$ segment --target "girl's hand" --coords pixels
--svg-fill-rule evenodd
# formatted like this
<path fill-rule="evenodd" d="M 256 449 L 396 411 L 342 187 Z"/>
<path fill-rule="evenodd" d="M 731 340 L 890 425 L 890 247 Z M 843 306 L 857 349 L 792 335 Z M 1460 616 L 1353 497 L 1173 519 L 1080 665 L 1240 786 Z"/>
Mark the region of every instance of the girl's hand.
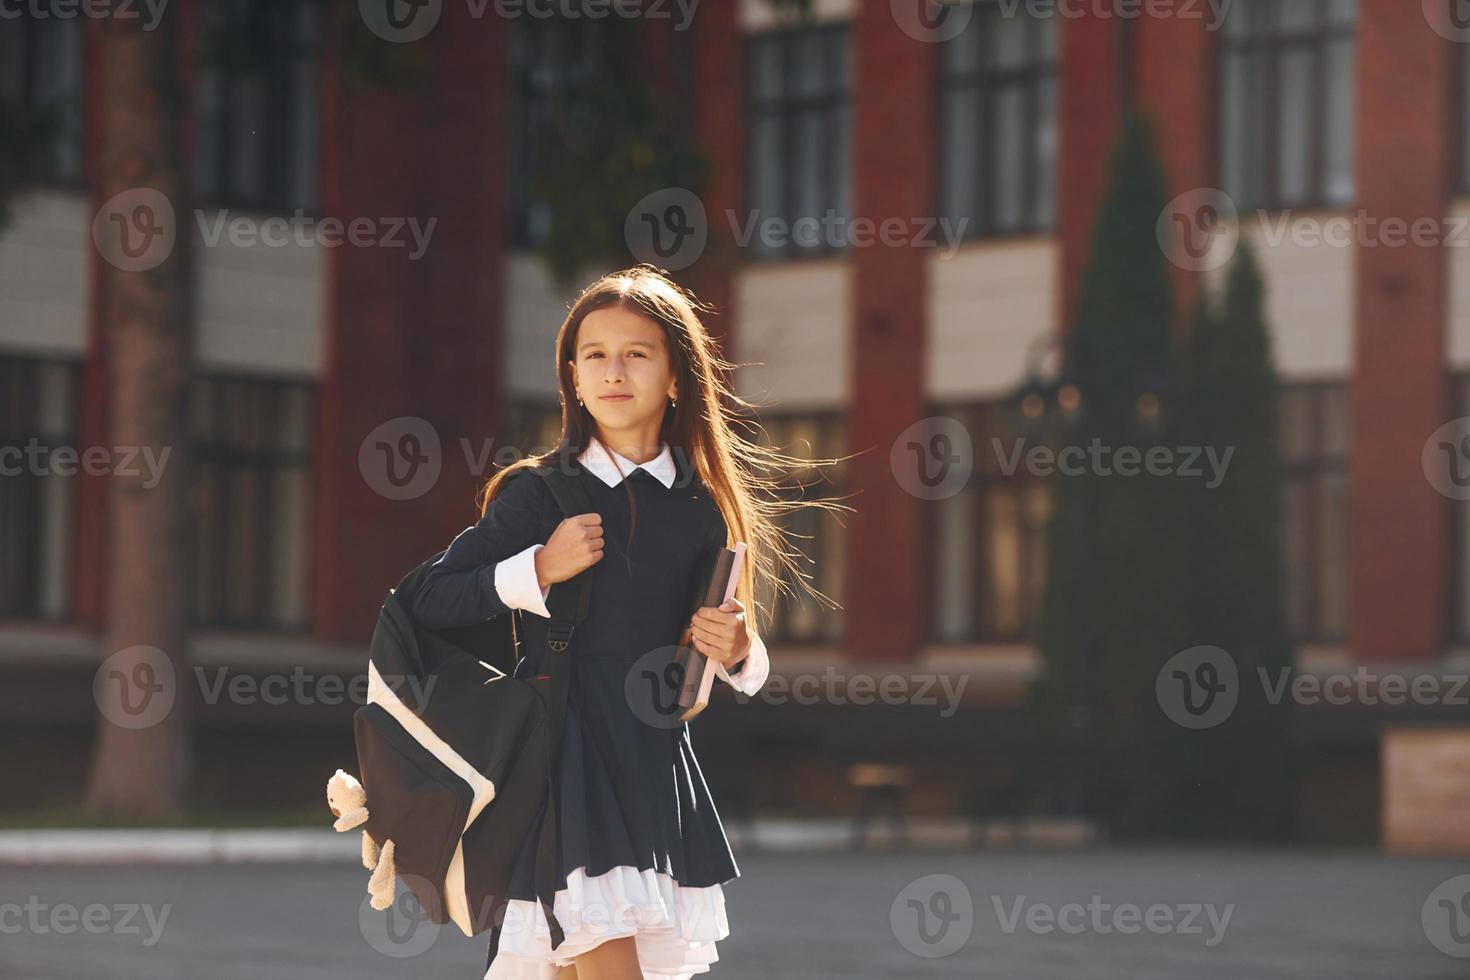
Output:
<path fill-rule="evenodd" d="M 725 601 L 720 607 L 702 607 L 696 611 L 692 621 L 691 634 L 696 650 L 724 666 L 727 672 L 734 667 L 747 656 L 752 640 L 746 621 L 745 611 L 739 600 L 733 598 Z"/>
<path fill-rule="evenodd" d="M 539 586 L 544 589 L 553 584 L 569 580 L 601 559 L 603 554 L 603 533 L 601 516 L 595 512 L 566 518 L 560 523 L 544 546 L 535 552 L 534 561 Z"/>

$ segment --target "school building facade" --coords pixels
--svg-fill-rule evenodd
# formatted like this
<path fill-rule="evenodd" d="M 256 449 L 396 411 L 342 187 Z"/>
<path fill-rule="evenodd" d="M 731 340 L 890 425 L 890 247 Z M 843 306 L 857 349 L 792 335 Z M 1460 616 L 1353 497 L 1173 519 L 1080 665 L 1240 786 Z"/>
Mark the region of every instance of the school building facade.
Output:
<path fill-rule="evenodd" d="M 1041 591 L 1046 482 L 1001 474 L 984 452 L 1043 338 L 1066 327 L 1104 185 L 1106 156 L 1130 100 L 1149 111 L 1172 195 L 1222 189 L 1262 264 L 1282 398 L 1290 616 L 1303 670 L 1350 670 L 1361 665 L 1443 676 L 1470 662 L 1470 511 L 1435 486 L 1423 450 L 1432 433 L 1470 408 L 1470 251 L 1438 244 L 1389 247 L 1363 238 L 1364 217 L 1432 218 L 1448 237 L 1470 214 L 1466 57 L 1454 31 L 1393 0 L 1234 0 L 1217 23 L 1209 5 L 1180 3 L 1129 16 L 1130 5 L 974 2 L 943 13 L 922 1 L 814 0 L 810 20 L 795 21 L 759 0 L 703 3 L 688 24 L 649 18 L 651 72 L 690 100 L 689 118 L 712 169 L 702 197 L 713 238 L 755 219 L 898 219 L 898 246 L 755 236 L 729 263 L 697 263 L 680 277 L 723 311 L 712 323 L 775 443 L 823 457 L 859 452 L 819 494 L 857 493 L 855 515 L 804 525 L 814 584 L 844 608 L 784 604 L 767 640 L 777 673 L 838 669 L 967 674 L 975 714 L 1005 713 L 1037 665 L 1026 635 Z M 187 125 L 199 216 L 179 214 L 180 233 L 195 236 L 196 316 L 191 502 L 197 520 L 189 608 L 201 664 L 356 664 L 387 587 L 469 522 L 487 453 L 506 444 L 543 446 L 559 421 L 550 347 L 568 301 L 535 252 L 546 231 L 524 162 L 529 131 L 547 122 L 545 94 L 571 55 L 538 50 L 522 35 L 524 19 L 447 1 L 432 34 L 432 81 L 423 91 L 364 91 L 345 83 L 316 5 L 290 5 L 267 69 L 240 73 L 200 55 L 215 3 L 176 1 L 195 106 Z M 79 18 L 34 17 L 0 23 L 0 86 L 23 105 L 60 98 L 65 125 L 28 163 L 28 187 L 0 241 L 0 438 L 10 445 L 109 447 L 98 250 L 94 246 L 100 91 L 95 29 Z M 73 728 L 68 743 L 85 751 L 85 666 L 101 655 L 108 478 L 46 468 L 3 478 L 0 636 L 19 719 Z M 1372 806 L 1379 791 L 1378 732 L 1385 719 L 1466 721 L 1445 704 L 1393 713 L 1351 705 L 1316 720 L 1322 810 L 1345 798 Z M 437 219 L 421 259 L 404 248 L 205 240 L 218 217 Z M 960 494 L 925 502 L 895 478 L 889 450 L 906 428 L 933 415 L 960 419 L 976 445 L 975 475 Z M 439 444 L 431 489 L 400 500 L 372 473 L 407 430 L 421 418 Z M 207 738 L 220 753 L 234 732 L 260 733 L 282 716 L 240 709 Z M 1295 230 L 1335 222 L 1354 228 L 1347 244 L 1307 240 Z M 1203 276 L 1179 264 L 1174 273 L 1182 310 Z M 988 719 L 962 730 L 985 739 Z"/>

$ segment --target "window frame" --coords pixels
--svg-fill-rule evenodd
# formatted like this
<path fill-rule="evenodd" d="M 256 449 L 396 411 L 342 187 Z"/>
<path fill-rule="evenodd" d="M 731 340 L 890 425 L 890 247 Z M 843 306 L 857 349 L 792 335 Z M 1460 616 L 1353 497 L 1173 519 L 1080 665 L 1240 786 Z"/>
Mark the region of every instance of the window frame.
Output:
<path fill-rule="evenodd" d="M 823 459 L 838 458 L 846 454 L 847 432 L 847 413 L 836 408 L 811 411 L 794 410 L 763 414 L 757 419 L 747 416 L 746 424 L 735 427 L 740 438 L 757 438 L 786 455 Z M 761 638 L 769 644 L 795 648 L 816 648 L 840 645 L 844 639 L 845 624 L 844 609 L 831 609 L 806 593 L 798 583 L 787 583 L 787 587 L 796 590 L 796 599 L 780 590 L 761 591 L 757 597 L 771 602 L 769 631 Z M 809 546 L 813 562 L 806 564 L 814 588 L 841 604 L 845 587 L 846 528 L 835 515 L 820 508 L 806 508 L 797 513 L 818 522 L 811 530 L 816 538 L 797 538 L 791 545 L 806 554 Z M 785 499 L 798 500 L 843 496 L 847 482 L 847 465 L 841 463 L 820 469 L 814 481 L 810 472 L 799 477 L 811 486 L 784 485 Z M 813 425 L 827 444 L 811 446 L 809 455 L 802 445 L 780 440 L 783 433 L 798 425 Z M 793 603 L 801 607 L 813 606 L 818 627 L 810 634 L 795 633 L 789 628 Z M 836 551 L 835 567 L 824 559 L 824 551 L 830 547 Z M 759 423 L 759 432 L 751 427 Z"/>
<path fill-rule="evenodd" d="M 211 550 L 223 568 L 237 566 L 230 553 L 231 529 L 244 518 L 232 513 L 231 476 L 244 468 L 256 474 L 263 489 L 249 521 L 266 540 L 251 586 L 257 596 L 258 608 L 247 616 L 230 616 L 225 598 L 233 584 L 227 575 L 205 582 L 206 571 L 198 563 L 200 544 L 189 549 L 191 572 L 185 598 L 186 620 L 191 630 L 214 632 L 259 632 L 286 635 L 308 635 L 314 627 L 315 609 L 308 595 L 300 622 L 288 625 L 272 618 L 270 584 L 281 572 L 269 533 L 277 526 L 276 499 L 271 480 L 285 468 L 298 467 L 305 473 L 306 519 L 310 525 L 316 506 L 316 430 L 321 408 L 321 386 L 313 380 L 210 371 L 191 377 L 190 401 L 193 417 L 186 436 L 190 457 L 190 524 L 200 539 L 209 534 Z M 256 423 L 262 431 L 271 433 L 271 445 L 264 448 L 242 448 L 220 433 L 228 385 L 259 386 L 270 392 L 268 420 Z M 303 391 L 306 402 L 304 448 L 281 448 L 280 426 L 284 395 L 289 390 Z M 208 515 L 199 512 L 199 496 L 207 487 L 219 495 L 218 511 L 226 517 L 207 526 Z M 309 584 L 315 557 L 310 534 L 303 538 L 303 580 Z M 206 437 L 200 437 L 198 418 L 208 418 L 211 429 Z M 207 414 L 196 399 L 202 397 L 211 399 Z M 205 588 L 212 594 L 200 596 Z"/>
<path fill-rule="evenodd" d="M 200 9 L 201 59 L 191 101 L 196 121 L 190 173 L 201 207 L 222 209 L 235 208 L 269 214 L 302 212 L 306 217 L 321 215 L 321 134 L 323 52 L 330 23 L 325 6 L 313 0 L 281 6 L 299 16 L 278 19 L 265 16 L 265 22 L 280 25 L 269 50 L 256 52 L 260 62 L 242 67 L 221 64 L 212 53 L 213 38 L 208 33 L 229 23 L 225 0 L 211 0 Z M 234 146 L 234 101 L 229 94 L 232 84 L 255 77 L 265 85 L 264 119 L 256 162 L 260 166 L 261 186 L 249 189 L 232 186 L 231 168 L 240 153 Z M 297 139 L 298 113 L 308 111 L 294 79 L 298 69 L 310 69 L 304 91 L 310 95 L 311 142 L 306 146 Z M 307 199 L 297 199 L 292 191 L 293 174 L 298 164 L 307 175 Z M 208 86 L 217 86 L 219 100 L 212 114 L 203 99 Z M 212 172 L 206 176 L 205 141 L 211 141 L 215 150 Z"/>
<path fill-rule="evenodd" d="M 1328 175 L 1327 104 L 1329 92 L 1328 55 L 1331 43 L 1346 40 L 1352 47 L 1354 89 L 1359 68 L 1358 49 L 1360 17 L 1355 5 L 1351 26 L 1331 23 L 1330 0 L 1306 0 L 1314 5 L 1314 26 L 1309 30 L 1279 28 L 1280 8 L 1275 0 L 1251 0 L 1261 6 L 1244 4 L 1233 7 L 1225 16 L 1270 18 L 1269 25 L 1258 21 L 1238 35 L 1224 28 L 1218 41 L 1213 75 L 1214 149 L 1215 183 L 1241 207 L 1268 211 L 1328 209 L 1350 207 L 1357 194 L 1356 160 L 1350 144 L 1348 161 L 1353 187 L 1348 199 L 1336 202 L 1328 197 L 1325 186 Z M 1247 59 L 1259 53 L 1263 66 L 1261 101 L 1264 111 L 1256 125 L 1245 130 L 1258 141 L 1262 170 L 1257 176 L 1260 186 L 1259 197 L 1253 198 L 1241 188 L 1225 186 L 1229 140 L 1227 132 L 1227 62 L 1233 57 Z M 1281 102 L 1280 67 L 1285 54 L 1307 52 L 1311 57 L 1310 123 L 1308 185 L 1299 200 L 1289 200 L 1281 194 L 1280 150 Z M 1353 91 L 1349 126 L 1356 141 L 1356 95 Z"/>
<path fill-rule="evenodd" d="M 75 591 L 77 511 L 79 496 L 77 489 L 80 471 L 68 475 L 50 471 L 36 480 L 71 480 L 63 518 L 65 535 L 55 559 L 61 566 L 59 573 L 62 583 L 61 610 L 53 615 L 43 610 L 42 581 L 46 558 L 40 510 L 33 517 L 30 539 L 26 541 L 29 573 L 21 572 L 22 580 L 32 582 L 34 588 L 26 605 L 0 610 L 0 622 L 67 625 L 76 621 Z M 49 367 L 63 372 L 65 388 L 67 422 L 58 430 L 48 430 L 40 418 L 38 401 L 33 398 L 27 407 L 34 417 L 14 431 L 0 431 L 0 446 L 25 446 L 33 438 L 52 449 L 77 446 L 79 440 L 83 366 L 80 360 L 70 358 L 7 352 L 0 353 L 0 377 L 12 371 L 31 371 L 28 388 L 23 394 L 39 394 L 42 371 Z M 10 541 L 6 547 L 7 557 L 23 550 Z M 35 496 L 38 507 L 44 507 L 41 497 L 45 489 L 42 485 Z M 8 484 L 14 486 L 15 477 L 0 476 Z"/>
<path fill-rule="evenodd" d="M 57 142 L 69 136 L 70 150 L 76 162 L 75 171 L 67 174 L 38 166 L 37 157 L 51 156 L 54 146 L 38 145 L 22 161 L 20 181 L 29 186 L 67 190 L 82 190 L 87 184 L 87 168 L 85 136 L 89 71 L 85 19 L 80 17 L 70 19 L 21 16 L 9 22 L 10 28 L 25 32 L 19 45 L 24 60 L 18 69 L 16 106 L 29 113 L 38 109 L 36 88 L 42 59 L 37 36 L 43 30 L 70 30 L 74 32 L 78 53 L 76 88 L 65 101 L 68 105 L 70 118 L 60 120 L 61 129 L 56 138 Z M 74 131 L 67 134 L 68 122 Z"/>
<path fill-rule="evenodd" d="M 744 35 L 741 39 L 743 74 L 741 119 L 745 129 L 741 198 L 746 216 L 755 216 L 756 141 L 752 138 L 758 116 L 769 114 L 778 117 L 780 176 L 780 214 L 768 215 L 785 221 L 788 233 L 786 244 L 765 251 L 752 241 L 745 246 L 746 260 L 763 263 L 830 259 L 847 253 L 846 241 L 836 246 L 821 240 L 810 246 L 798 245 L 790 231 L 796 220 L 824 215 L 795 215 L 793 196 L 796 182 L 790 169 L 797 158 L 792 151 L 799 128 L 796 121 L 804 112 L 818 111 L 825 138 L 820 145 L 824 154 L 822 173 L 846 173 L 847 199 L 833 201 L 831 208 L 841 220 L 850 222 L 854 206 L 853 138 L 855 127 L 853 120 L 853 28 L 848 21 L 833 21 L 793 27 L 785 26 Z M 821 92 L 814 94 L 792 94 L 796 48 L 807 37 L 823 39 L 824 77 Z M 755 48 L 759 45 L 777 46 L 781 92 L 777 97 L 756 97 L 754 93 Z M 848 138 L 844 146 L 836 141 L 837 113 L 848 111 Z M 847 77 L 843 78 L 844 44 L 846 48 Z"/>
<path fill-rule="evenodd" d="M 1280 430 L 1282 549 L 1284 583 L 1291 580 L 1292 533 L 1290 495 L 1302 485 L 1311 501 L 1305 509 L 1315 517 L 1304 530 L 1303 554 L 1310 556 L 1305 571 L 1312 577 L 1308 588 L 1303 590 L 1307 627 L 1298 627 L 1289 591 L 1283 596 L 1290 639 L 1295 644 L 1342 644 L 1348 641 L 1351 621 L 1345 620 L 1341 631 L 1323 630 L 1322 621 L 1323 568 L 1320 560 L 1324 536 L 1321 522 L 1324 479 L 1336 476 L 1344 486 L 1345 512 L 1350 512 L 1352 494 L 1350 464 L 1352 429 L 1351 384 L 1343 380 L 1285 383 L 1280 387 L 1279 424 Z M 1308 409 L 1304 441 L 1305 454 L 1299 458 L 1292 453 L 1288 433 L 1288 398 L 1298 395 L 1307 399 Z M 1340 456 L 1328 452 L 1326 415 L 1329 395 L 1342 399 L 1346 442 Z M 1346 548 L 1343 574 L 1350 575 L 1352 548 L 1350 520 L 1345 528 Z M 1351 607 L 1350 595 L 1344 607 Z"/>
<path fill-rule="evenodd" d="M 979 103 L 977 158 L 971 162 L 972 184 L 976 214 L 968 219 L 962 241 L 988 240 L 1048 234 L 1056 229 L 1059 156 L 1052 156 L 1051 214 L 1043 221 L 1039 213 L 1043 185 L 1040 179 L 1041 144 L 1046 135 L 1040 123 L 1041 91 L 1049 80 L 1052 85 L 1052 139 L 1059 133 L 1060 59 L 1057 36 L 1052 39 L 1048 56 L 1042 31 L 1058 31 L 1055 17 L 1031 17 L 1027 61 L 1020 67 L 997 67 L 990 63 L 983 31 L 987 22 L 1007 16 L 997 4 L 974 3 L 974 14 L 962 32 L 942 44 L 934 65 L 937 152 L 934 170 L 936 213 L 954 222 L 961 217 L 945 198 L 953 135 L 948 123 L 950 99 L 973 92 Z M 996 221 L 995 179 L 1003 148 L 996 131 L 995 95 L 1001 90 L 1018 85 L 1024 93 L 1026 140 L 1022 152 L 1023 220 L 1012 227 L 1000 227 Z M 951 72 L 945 56 L 949 46 L 964 42 L 975 46 L 975 66 L 963 72 Z"/>
<path fill-rule="evenodd" d="M 942 645 L 1004 645 L 1029 644 L 1042 607 L 1048 526 L 1054 501 L 1048 477 L 1028 473 L 1022 467 L 1009 476 L 980 465 L 981 455 L 990 451 L 988 440 L 997 428 L 983 421 L 987 414 L 1006 427 L 1013 438 L 1032 440 L 1032 436 L 1016 424 L 1016 408 L 1002 398 L 930 405 L 930 415 L 957 419 L 973 437 L 978 433 L 987 443 L 974 446 L 976 462 L 968 484 L 954 496 L 972 496 L 973 546 L 966 549 L 971 581 L 969 626 L 960 637 L 940 634 L 940 507 L 946 500 L 929 500 L 924 510 L 925 563 L 923 634 L 927 643 Z M 1020 509 L 1017 580 L 1020 584 L 1020 623 L 1016 631 L 988 631 L 985 622 L 999 617 L 985 612 L 993 594 L 989 545 L 990 535 L 987 516 L 988 487 L 1015 486 Z M 1047 494 L 1046 519 L 1033 528 L 1026 517 L 1027 494 L 1037 487 Z M 1031 596 L 1027 585 L 1033 580 L 1032 552 L 1038 542 L 1041 550 L 1041 587 Z"/>

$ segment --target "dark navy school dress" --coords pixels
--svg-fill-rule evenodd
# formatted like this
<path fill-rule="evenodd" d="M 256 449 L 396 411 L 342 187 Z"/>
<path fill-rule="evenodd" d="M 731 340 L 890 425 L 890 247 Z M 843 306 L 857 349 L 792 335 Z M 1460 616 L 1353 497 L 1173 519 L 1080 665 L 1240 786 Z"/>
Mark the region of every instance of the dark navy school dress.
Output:
<path fill-rule="evenodd" d="M 716 943 L 729 935 L 722 886 L 740 875 L 690 741 L 689 728 L 653 703 L 657 679 L 670 663 L 692 596 L 698 566 L 709 549 L 727 545 L 727 527 L 711 495 L 681 454 L 664 453 L 644 469 L 594 442 L 573 465 L 604 525 L 604 554 L 594 568 L 589 614 L 568 643 L 570 684 L 561 762 L 555 914 L 567 937 L 555 951 L 534 888 L 535 834 L 525 840 L 503 923 L 492 929 L 486 980 L 551 980 L 559 967 L 611 937 L 634 936 L 645 978 L 686 979 L 717 961 Z M 504 578 L 497 590 L 497 566 L 547 541 L 563 517 L 544 481 L 526 472 L 508 477 L 481 522 L 459 534 L 417 594 L 413 613 L 432 628 L 469 624 L 507 611 Z M 537 673 L 546 651 L 547 618 L 522 611 L 518 677 Z M 753 695 L 768 668 L 763 649 L 757 678 L 754 651 L 727 680 Z M 614 456 L 629 485 L 607 485 Z M 636 530 L 630 545 L 630 490 L 636 504 Z"/>

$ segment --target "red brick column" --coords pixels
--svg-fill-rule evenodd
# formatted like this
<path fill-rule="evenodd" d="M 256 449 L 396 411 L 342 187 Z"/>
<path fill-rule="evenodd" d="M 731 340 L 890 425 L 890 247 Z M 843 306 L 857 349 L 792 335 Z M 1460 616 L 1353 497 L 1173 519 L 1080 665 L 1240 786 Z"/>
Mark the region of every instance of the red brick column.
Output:
<path fill-rule="evenodd" d="M 741 262 L 726 215 L 744 208 L 745 156 L 744 96 L 745 90 L 743 46 L 737 16 L 738 3 L 702 4 L 693 23 L 697 96 L 695 113 L 699 140 L 711 168 L 703 197 L 711 239 L 704 256 L 682 275 L 680 280 L 695 289 L 700 298 L 715 305 L 717 314 L 705 317 L 706 326 L 719 338 L 726 356 L 734 360 L 734 300 L 733 278 Z"/>
<path fill-rule="evenodd" d="M 1123 112 L 1120 65 L 1124 21 L 1114 15 L 1100 16 L 1088 5 L 1079 5 L 1076 16 L 1060 18 L 1058 116 L 1058 211 L 1056 234 L 1060 249 L 1058 316 L 1063 329 L 1073 320 L 1077 289 L 1089 256 L 1094 214 L 1106 187 L 1106 164 Z"/>
<path fill-rule="evenodd" d="M 1355 657 L 1362 661 L 1435 658 L 1442 652 L 1446 623 L 1446 585 L 1453 538 L 1447 501 L 1433 490 L 1421 469 L 1420 454 L 1426 438 L 1450 417 L 1446 366 L 1447 269 L 1443 247 L 1405 244 L 1356 248 L 1355 372 L 1352 391 L 1350 641 Z M 1452 113 L 1454 46 L 1427 28 L 1417 9 L 1409 11 L 1393 0 L 1360 0 L 1357 39 L 1356 179 L 1360 206 L 1374 219 L 1438 219 L 1445 215 L 1453 141 L 1460 128 Z"/>
<path fill-rule="evenodd" d="M 848 416 L 850 452 L 863 453 L 849 464 L 857 511 L 848 517 L 846 646 L 855 658 L 873 660 L 913 658 L 923 638 L 925 555 L 922 531 L 923 503 L 902 488 L 890 466 L 890 448 L 902 430 L 928 415 L 925 387 L 925 340 L 928 306 L 925 267 L 933 250 L 902 245 L 893 248 L 876 242 L 849 250 L 853 273 L 855 321 L 851 324 L 852 395 Z M 880 222 L 893 217 L 909 222 L 935 214 L 935 44 L 916 40 L 896 27 L 888 2 L 861 4 L 854 23 L 854 216 Z"/>
<path fill-rule="evenodd" d="M 362 641 L 369 635 L 386 592 L 410 567 L 446 545 L 456 531 L 474 521 L 473 496 L 481 479 L 473 474 L 459 443 L 463 437 L 477 450 L 486 439 L 504 440 L 498 425 L 503 399 L 501 326 L 503 249 L 504 20 L 493 16 L 472 19 L 465 4 L 446 4 L 438 27 L 413 47 L 423 49 L 428 74 L 420 88 L 366 89 L 349 87 L 336 67 L 339 52 L 330 52 L 323 83 L 321 200 L 323 214 L 342 218 L 437 220 L 426 253 L 415 261 L 409 248 L 340 246 L 329 258 L 326 366 L 321 388 L 315 494 L 314 613 L 318 637 L 334 641 Z M 422 496 L 397 501 L 379 492 L 359 468 L 359 451 L 369 433 L 386 421 L 410 415 L 427 420 L 438 435 L 440 477 Z"/>
<path fill-rule="evenodd" d="M 1207 17 L 1144 17 L 1135 22 L 1134 41 L 1136 96 L 1140 105 L 1149 113 L 1170 197 L 1212 185 L 1217 168 L 1215 124 L 1218 118 L 1214 80 L 1218 32 L 1210 30 Z M 1172 265 L 1176 310 L 1186 314 L 1193 306 L 1198 274 Z"/>

